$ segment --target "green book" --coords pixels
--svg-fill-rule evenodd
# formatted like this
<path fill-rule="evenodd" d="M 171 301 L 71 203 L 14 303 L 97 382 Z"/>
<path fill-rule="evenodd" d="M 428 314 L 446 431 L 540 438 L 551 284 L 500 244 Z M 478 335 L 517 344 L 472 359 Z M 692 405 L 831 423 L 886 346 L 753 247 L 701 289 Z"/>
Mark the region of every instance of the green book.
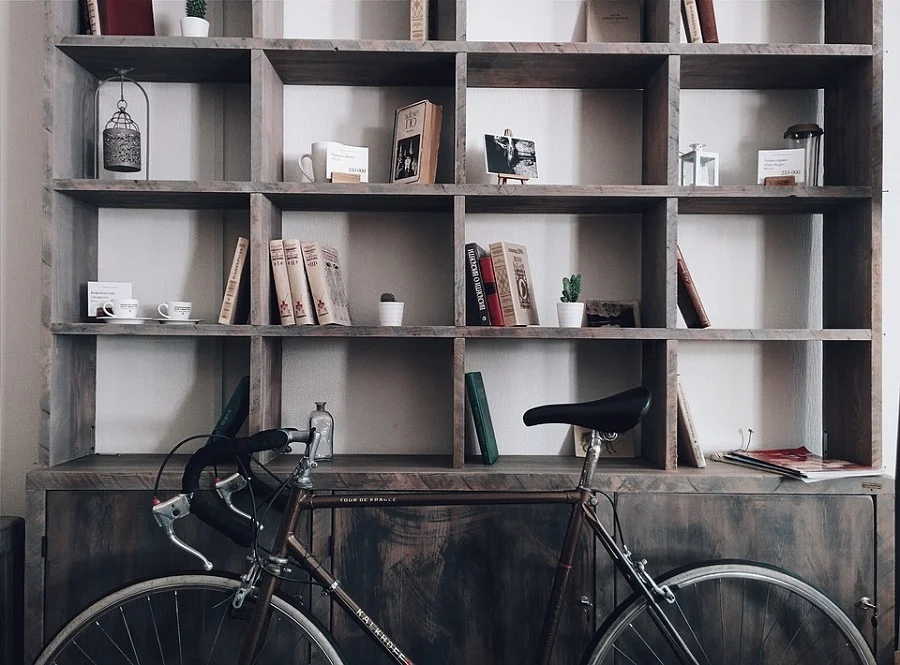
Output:
<path fill-rule="evenodd" d="M 498 450 L 482 376 L 481 372 L 466 372 L 465 377 L 466 391 L 474 422 L 476 433 L 484 464 L 493 464 L 498 458 Z"/>

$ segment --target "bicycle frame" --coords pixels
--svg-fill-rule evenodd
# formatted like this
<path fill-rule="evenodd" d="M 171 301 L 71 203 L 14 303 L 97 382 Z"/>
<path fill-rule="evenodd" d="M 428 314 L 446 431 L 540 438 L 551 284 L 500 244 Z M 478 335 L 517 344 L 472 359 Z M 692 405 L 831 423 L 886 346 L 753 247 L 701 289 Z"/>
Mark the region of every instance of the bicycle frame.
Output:
<path fill-rule="evenodd" d="M 534 492 L 518 491 L 479 492 L 367 493 L 318 496 L 294 482 L 272 549 L 269 561 L 276 565 L 286 565 L 289 555 L 393 660 L 404 665 L 415 665 L 392 638 L 382 630 L 341 586 L 339 582 L 294 534 L 294 527 L 305 511 L 382 506 L 401 507 L 501 505 L 568 504 L 572 508 L 546 611 L 535 661 L 536 665 L 548 665 L 556 634 L 569 574 L 576 556 L 579 536 L 584 524 L 588 524 L 632 589 L 646 597 L 650 614 L 657 626 L 685 665 L 700 665 L 661 609 L 657 600 L 658 587 L 650 579 L 650 585 L 631 561 L 627 551 L 622 550 L 600 521 L 594 510 L 597 500 L 595 491 L 589 487 L 599 450 L 599 444 L 588 451 L 579 485 L 576 489 Z M 267 626 L 269 605 L 278 584 L 276 576 L 268 576 L 259 586 L 258 598 L 239 663 L 253 663 Z"/>

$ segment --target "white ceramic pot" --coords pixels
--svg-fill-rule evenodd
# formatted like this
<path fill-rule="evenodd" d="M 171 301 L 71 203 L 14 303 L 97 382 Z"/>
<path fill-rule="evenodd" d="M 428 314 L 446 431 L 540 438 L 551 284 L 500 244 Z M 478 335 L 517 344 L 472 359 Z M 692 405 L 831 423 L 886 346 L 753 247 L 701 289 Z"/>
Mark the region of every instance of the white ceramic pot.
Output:
<path fill-rule="evenodd" d="M 584 302 L 578 302 L 573 303 L 567 302 L 557 302 L 557 307 L 559 326 L 564 328 L 581 327 L 584 311 Z"/>
<path fill-rule="evenodd" d="M 404 302 L 378 302 L 378 308 L 379 324 L 383 326 L 401 326 L 403 317 L 404 307 Z"/>
<path fill-rule="evenodd" d="M 182 17 L 180 21 L 182 36 L 191 37 L 208 37 L 210 24 L 207 20 L 196 17 Z"/>

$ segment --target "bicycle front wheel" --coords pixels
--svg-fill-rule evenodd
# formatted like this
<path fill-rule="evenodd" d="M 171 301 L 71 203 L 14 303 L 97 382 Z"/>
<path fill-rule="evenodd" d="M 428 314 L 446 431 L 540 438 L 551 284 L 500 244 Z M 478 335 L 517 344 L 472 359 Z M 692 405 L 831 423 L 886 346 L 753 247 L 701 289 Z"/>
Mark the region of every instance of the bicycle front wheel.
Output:
<path fill-rule="evenodd" d="M 228 665 L 237 663 L 255 601 L 249 595 L 240 610 L 234 610 L 231 602 L 241 583 L 237 580 L 211 575 L 180 575 L 154 579 L 132 585 L 100 599 L 67 624 L 47 646 L 37 659 L 34 665 L 134 665 L 150 663 L 176 663 L 180 665 Z M 255 665 L 292 665 L 297 664 L 344 665 L 336 647 L 315 619 L 277 595 L 271 601 L 271 614 Z"/>
<path fill-rule="evenodd" d="M 699 663 L 712 665 L 766 664 L 817 665 L 875 665 L 875 660 L 862 635 L 845 613 L 823 594 L 808 584 L 779 569 L 740 561 L 724 561 L 717 563 L 696 565 L 670 574 L 657 582 L 669 586 L 675 595 L 675 604 L 660 600 L 660 606 Z M 634 596 L 621 604 L 601 628 L 582 660 L 582 665 L 667 664 L 681 662 L 650 617 L 646 598 Z"/>

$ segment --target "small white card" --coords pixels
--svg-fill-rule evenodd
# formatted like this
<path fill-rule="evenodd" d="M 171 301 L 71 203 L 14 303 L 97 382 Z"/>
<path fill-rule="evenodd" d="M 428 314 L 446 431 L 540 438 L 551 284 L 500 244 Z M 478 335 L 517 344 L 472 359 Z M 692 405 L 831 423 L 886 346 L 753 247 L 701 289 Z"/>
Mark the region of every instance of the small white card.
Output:
<path fill-rule="evenodd" d="M 328 142 L 326 157 L 326 179 L 331 180 L 333 172 L 346 173 L 360 176 L 360 182 L 368 182 L 368 155 L 369 149 L 365 147 L 350 146 L 334 142 Z"/>
<path fill-rule="evenodd" d="M 100 310 L 100 316 L 106 316 L 102 311 L 103 304 L 114 299 L 128 299 L 132 298 L 132 285 L 129 281 L 124 283 L 118 282 L 103 282 L 89 281 L 87 288 L 87 317 L 94 318 L 98 316 L 98 310 Z"/>
<path fill-rule="evenodd" d="M 805 183 L 805 151 L 801 149 L 783 149 L 779 150 L 758 150 L 758 184 L 763 185 L 765 177 L 780 176 L 794 176 L 797 184 Z"/>

